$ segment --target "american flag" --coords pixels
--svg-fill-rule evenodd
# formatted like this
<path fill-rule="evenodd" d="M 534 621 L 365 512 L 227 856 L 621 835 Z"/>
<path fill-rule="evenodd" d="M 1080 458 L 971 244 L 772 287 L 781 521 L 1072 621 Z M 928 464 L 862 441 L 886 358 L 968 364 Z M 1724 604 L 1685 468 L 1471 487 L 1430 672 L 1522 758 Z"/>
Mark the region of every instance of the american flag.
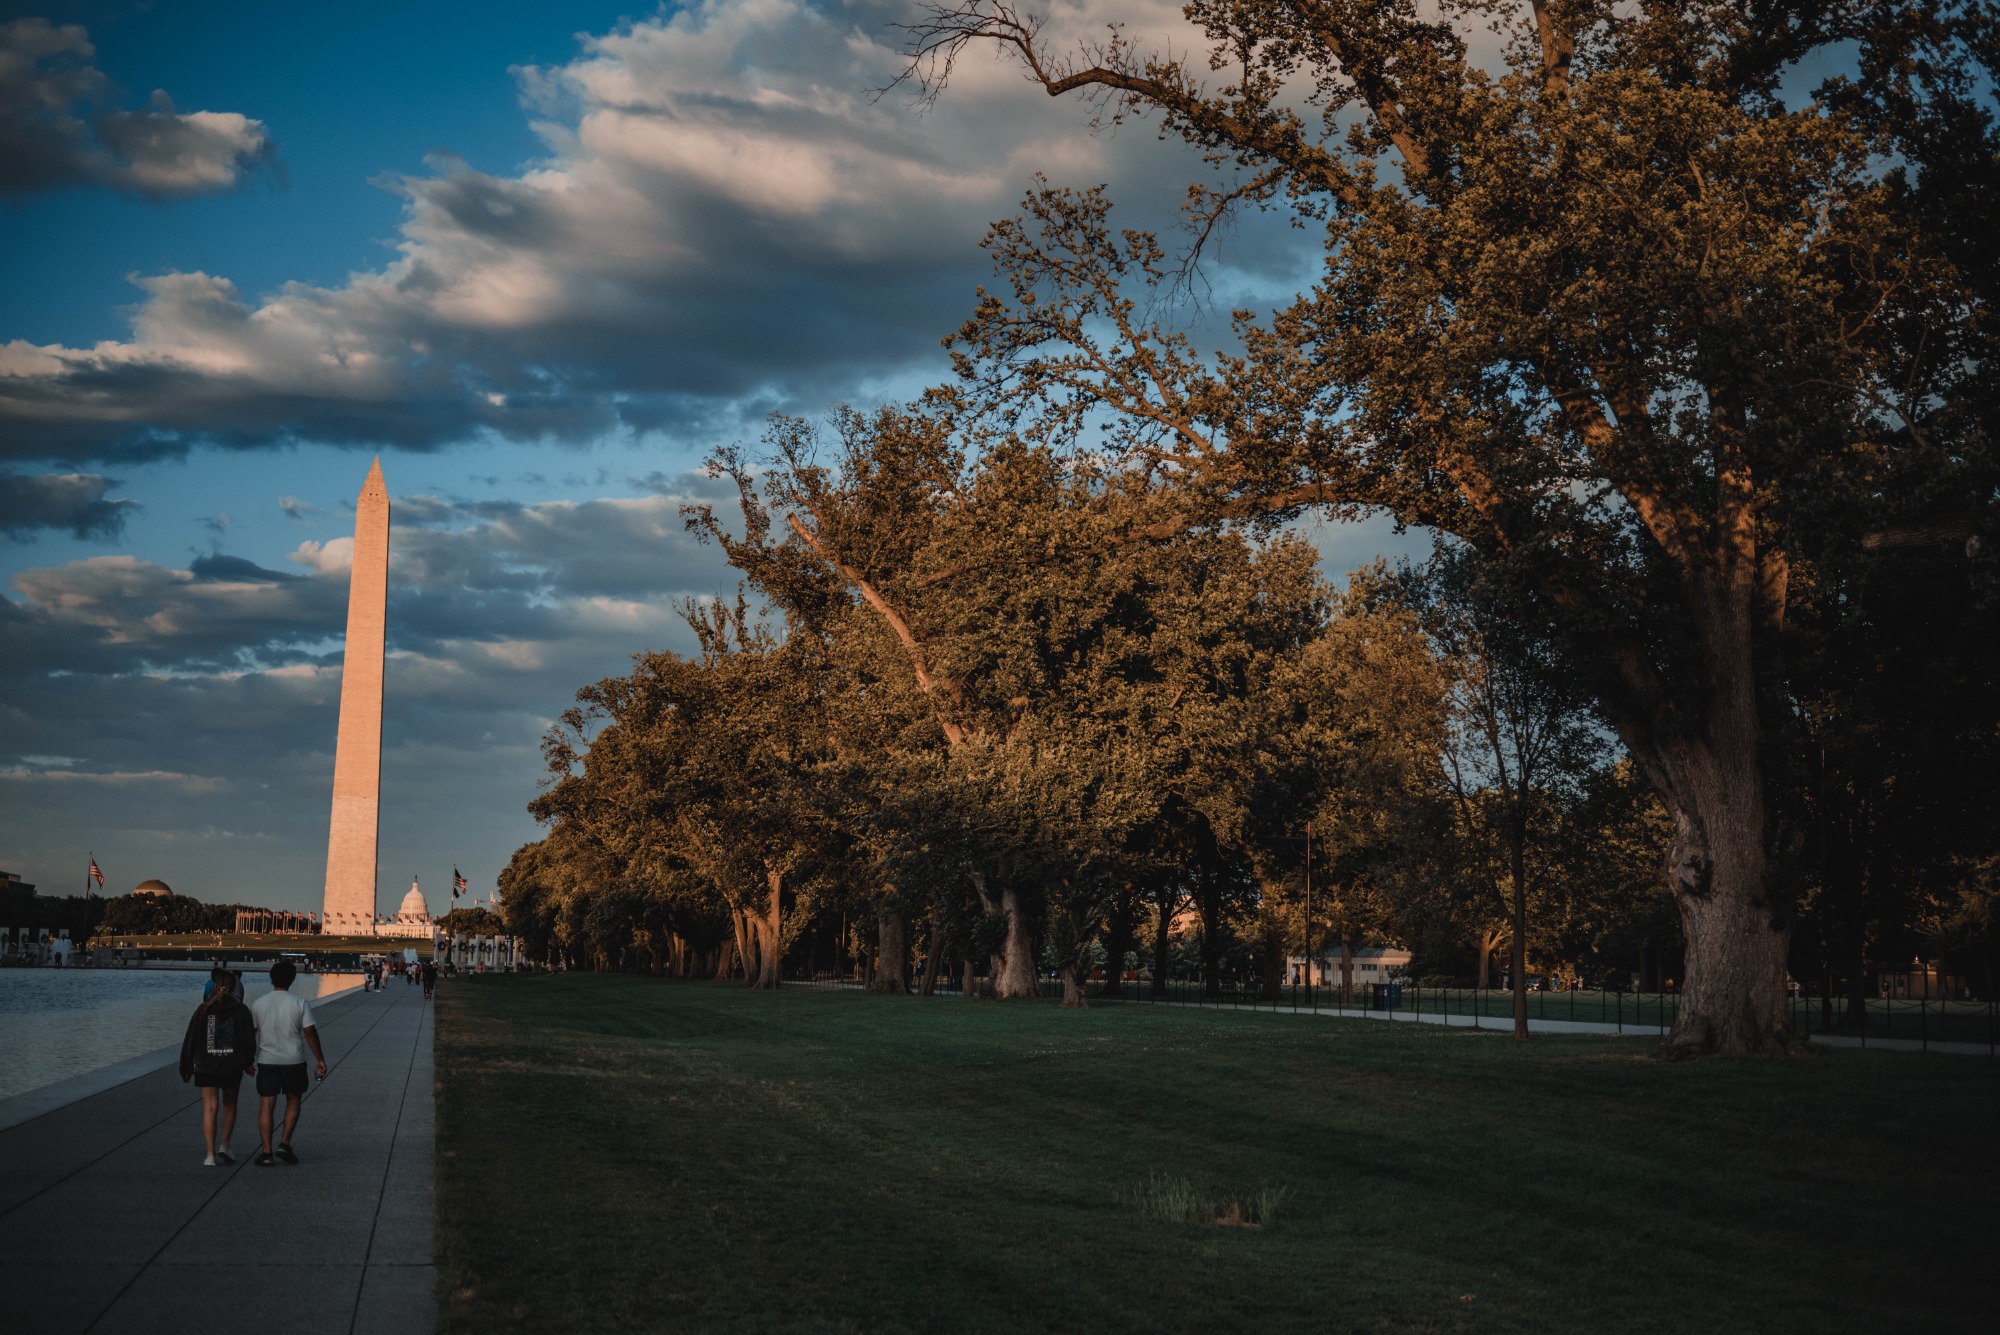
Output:
<path fill-rule="evenodd" d="M 88 890 L 90 881 L 94 881 L 99 888 L 103 887 L 105 879 L 95 860 L 94 853 L 90 855 L 86 889 Z"/>
<path fill-rule="evenodd" d="M 452 899 L 457 899 L 467 888 L 467 882 L 454 865 Z"/>

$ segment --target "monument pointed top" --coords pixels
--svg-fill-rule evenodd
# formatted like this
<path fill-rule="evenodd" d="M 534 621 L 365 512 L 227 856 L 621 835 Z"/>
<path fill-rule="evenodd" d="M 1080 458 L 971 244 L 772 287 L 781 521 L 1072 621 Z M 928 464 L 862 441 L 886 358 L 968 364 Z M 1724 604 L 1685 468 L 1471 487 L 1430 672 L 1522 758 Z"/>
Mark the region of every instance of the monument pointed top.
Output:
<path fill-rule="evenodd" d="M 382 503 L 386 504 L 387 498 L 386 484 L 380 464 L 379 455 L 372 462 L 361 491 L 362 498 L 379 498 Z"/>

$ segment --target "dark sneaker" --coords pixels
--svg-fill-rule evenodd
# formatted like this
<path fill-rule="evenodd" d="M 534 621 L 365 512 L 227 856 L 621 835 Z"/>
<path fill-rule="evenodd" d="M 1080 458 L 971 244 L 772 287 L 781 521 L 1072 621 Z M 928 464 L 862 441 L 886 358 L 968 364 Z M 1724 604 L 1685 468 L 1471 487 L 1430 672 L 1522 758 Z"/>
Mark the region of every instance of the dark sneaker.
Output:
<path fill-rule="evenodd" d="M 296 1165 L 299 1161 L 298 1157 L 292 1147 L 287 1143 L 280 1143 L 276 1149 L 276 1154 L 279 1160 L 289 1165 Z"/>
<path fill-rule="evenodd" d="M 227 1166 L 235 1164 L 234 1156 L 226 1149 L 218 1149 L 214 1156 L 214 1162 L 220 1165 Z"/>
<path fill-rule="evenodd" d="M 258 1154 L 253 1161 L 256 1166 L 274 1166 L 275 1160 L 270 1152 L 266 1151 Z"/>

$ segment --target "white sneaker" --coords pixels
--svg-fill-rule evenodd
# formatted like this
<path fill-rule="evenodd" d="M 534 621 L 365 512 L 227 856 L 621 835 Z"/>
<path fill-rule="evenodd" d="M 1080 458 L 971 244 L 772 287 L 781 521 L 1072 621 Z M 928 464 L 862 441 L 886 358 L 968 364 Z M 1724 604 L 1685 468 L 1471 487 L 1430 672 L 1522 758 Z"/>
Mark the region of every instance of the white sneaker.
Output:
<path fill-rule="evenodd" d="M 204 1166 L 212 1167 L 217 1165 L 217 1160 L 215 1155 L 211 1154 L 204 1158 Z"/>
<path fill-rule="evenodd" d="M 214 1157 L 216 1163 L 223 1166 L 229 1166 L 235 1163 L 233 1156 L 226 1146 L 217 1151 Z"/>

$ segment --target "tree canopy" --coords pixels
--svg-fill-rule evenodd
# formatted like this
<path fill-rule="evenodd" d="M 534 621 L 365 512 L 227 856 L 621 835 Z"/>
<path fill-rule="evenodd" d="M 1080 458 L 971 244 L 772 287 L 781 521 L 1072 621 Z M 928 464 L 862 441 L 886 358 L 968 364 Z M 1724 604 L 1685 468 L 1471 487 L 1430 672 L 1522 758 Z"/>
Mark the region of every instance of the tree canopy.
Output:
<path fill-rule="evenodd" d="M 1992 216 L 1993 15 L 1981 4 L 1673 4 L 1196 0 L 1184 13 L 1211 41 L 1207 62 L 1144 50 L 1122 33 L 1080 51 L 1050 50 L 1035 17 L 996 0 L 966 0 L 913 25 L 911 80 L 935 98 L 969 47 L 998 45 L 1048 94 L 1092 97 L 1110 122 L 1147 114 L 1199 152 L 1207 172 L 1189 188 L 1199 236 L 1230 207 L 1282 208 L 1324 236 L 1321 280 L 1277 311 L 1236 313 L 1237 349 L 1205 355 L 1146 315 L 1169 270 L 1153 237 L 1114 231 L 1103 192 L 1044 187 L 990 239 L 1007 290 L 987 294 L 956 341 L 969 399 L 1036 439 L 1112 450 L 1221 516 L 1374 508 L 1450 536 L 1511 593 L 1515 616 L 1542 623 L 1675 822 L 1670 874 L 1691 956 L 1674 1044 L 1689 1051 L 1783 1049 L 1786 954 L 1797 906 L 1782 786 L 1798 730 L 1791 628 L 1851 539 L 1879 550 L 1965 540 L 1990 527 L 1996 504 L 1989 435 L 1992 257 L 1968 227 Z M 1808 87 L 1805 62 L 1825 54 L 1847 72 Z"/>
<path fill-rule="evenodd" d="M 1194 0 L 1184 14 L 1210 41 L 1207 59 L 1148 49 L 1122 30 L 1078 50 L 1052 49 L 1036 16 L 995 0 L 933 6 L 909 31 L 911 87 L 935 99 L 969 50 L 997 47 L 1048 95 L 1094 98 L 1104 125 L 1146 116 L 1194 150 L 1186 248 L 1116 225 L 1106 191 L 1042 181 L 986 241 L 1000 279 L 950 341 L 956 375 L 909 405 L 774 422 L 760 450 L 723 449 L 710 466 L 737 486 L 736 514 L 696 506 L 688 523 L 722 548 L 748 589 L 685 609 L 699 652 L 643 655 L 632 674 L 590 686 L 548 741 L 547 839 L 520 852 L 506 879 L 509 919 L 542 948 L 776 983 L 784 959 L 861 959 L 879 991 L 906 987 L 909 954 L 1021 997 L 1051 970 L 1076 1004 L 1096 968 L 1116 990 L 1132 955 L 1149 956 L 1156 988 L 1178 954 L 1212 986 L 1231 967 L 1273 986 L 1295 941 L 1400 938 L 1437 970 L 1485 969 L 1503 940 L 1515 984 L 1537 967 L 1682 980 L 1670 1053 L 1790 1051 L 1786 983 L 1813 964 L 1858 989 L 1880 950 L 1992 943 L 1987 784 L 1950 781 L 2000 737 L 1992 684 L 1993 349 L 1994 15 L 1983 4 Z M 1198 349 L 1168 301 L 1235 209 L 1287 215 L 1318 250 L 1317 281 L 1274 309 L 1236 311 L 1228 347 Z M 1428 566 L 1324 585 L 1289 519 L 1383 514 L 1438 538 Z M 1304 909 L 1308 827 L 1333 894 Z"/>

